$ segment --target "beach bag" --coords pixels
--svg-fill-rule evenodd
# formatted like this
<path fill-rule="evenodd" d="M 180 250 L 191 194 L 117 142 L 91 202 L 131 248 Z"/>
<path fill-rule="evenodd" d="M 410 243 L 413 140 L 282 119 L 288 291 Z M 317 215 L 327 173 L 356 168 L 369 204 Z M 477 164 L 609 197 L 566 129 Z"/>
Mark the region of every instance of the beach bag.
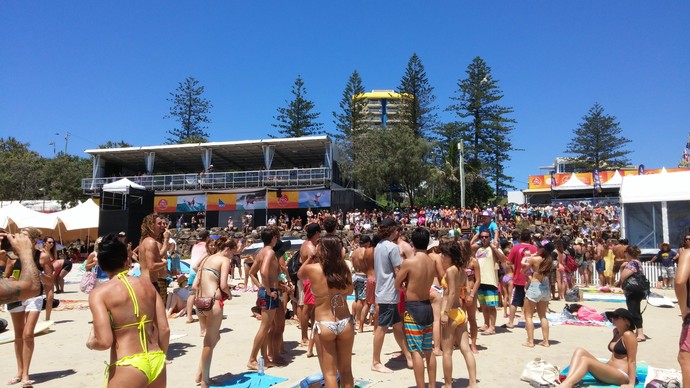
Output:
<path fill-rule="evenodd" d="M 577 316 L 579 320 L 584 321 L 591 321 L 604 322 L 604 316 L 600 313 L 597 312 L 594 308 L 586 306 L 581 306 L 577 312 Z"/>
<path fill-rule="evenodd" d="M 84 273 L 80 282 L 80 288 L 81 292 L 88 294 L 95 288 L 97 281 L 97 276 L 96 271 L 92 269 L 92 270 Z"/>
<path fill-rule="evenodd" d="M 534 360 L 529 362 L 525 367 L 521 375 L 520 380 L 530 383 L 534 387 L 552 387 L 558 385 L 559 381 L 559 369 L 555 366 L 539 358 L 535 358 Z"/>
<path fill-rule="evenodd" d="M 578 265 L 573 256 L 568 253 L 567 255 L 566 253 L 565 268 L 566 272 L 572 273 L 577 271 L 578 267 Z"/>
<path fill-rule="evenodd" d="M 578 286 L 568 290 L 565 294 L 565 301 L 570 302 L 579 302 L 580 300 L 579 294 L 579 290 Z"/>
<path fill-rule="evenodd" d="M 650 283 L 646 277 L 642 272 L 641 266 L 637 265 L 637 271 L 628 277 L 623 283 L 621 288 L 628 293 L 643 293 L 648 296 L 650 289 Z"/>
<path fill-rule="evenodd" d="M 302 264 L 300 261 L 300 249 L 293 254 L 293 255 L 287 265 L 288 274 L 293 283 L 296 284 L 298 280 L 297 274 Z"/>

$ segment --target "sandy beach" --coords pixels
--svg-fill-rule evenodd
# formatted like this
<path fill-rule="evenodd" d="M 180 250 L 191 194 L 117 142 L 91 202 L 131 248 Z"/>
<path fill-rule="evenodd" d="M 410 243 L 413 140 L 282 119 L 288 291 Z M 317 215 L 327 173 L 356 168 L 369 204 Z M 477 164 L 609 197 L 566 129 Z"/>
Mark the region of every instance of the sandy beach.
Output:
<path fill-rule="evenodd" d="M 87 296 L 77 290 L 81 272 L 76 267 L 68 277 L 67 292 L 55 298 L 73 301 L 53 312 L 54 325 L 50 331 L 37 337 L 31 369 L 31 377 L 39 387 L 100 387 L 103 382 L 104 362 L 108 360 L 108 352 L 89 351 L 85 345 L 90 328 L 91 317 L 86 302 Z M 606 327 L 586 327 L 558 325 L 551 327 L 551 348 L 526 348 L 521 345 L 526 338 L 524 329 L 500 329 L 496 335 L 479 336 L 480 353 L 476 356 L 479 385 L 485 387 L 528 387 L 518 379 L 525 364 L 534 357 L 540 357 L 561 368 L 567 364 L 575 347 L 582 346 L 600 357 L 609 357 L 606 345 L 611 337 L 611 329 Z M 221 325 L 221 339 L 215 350 L 211 370 L 211 374 L 222 381 L 247 370 L 245 366 L 258 323 L 249 311 L 254 304 L 256 292 L 239 292 L 226 304 L 224 312 L 227 317 Z M 640 345 L 637 359 L 656 367 L 680 369 L 676 360 L 681 322 L 678 308 L 660 308 L 649 306 L 644 313 L 644 329 L 649 339 Z M 372 330 L 365 325 L 365 332 L 356 335 L 352 361 L 355 378 L 367 380 L 381 387 L 414 387 L 413 371 L 405 369 L 405 362 L 397 359 L 388 361 L 398 349 L 392 334 L 386 336 L 382 357 L 387 366 L 395 370 L 393 374 L 381 374 L 370 371 L 372 342 Z M 184 318 L 170 320 L 172 336 L 185 335 L 172 341 L 168 355 L 173 362 L 167 369 L 168 387 L 194 387 L 194 377 L 199 361 L 202 341 L 198 323 L 186 324 Z M 268 374 L 289 379 L 274 387 L 293 387 L 305 377 L 319 371 L 317 358 L 306 358 L 306 348 L 298 346 L 300 333 L 295 321 L 288 321 L 285 331 L 285 338 L 290 366 L 268 369 Z M 12 343 L 0 345 L 0 385 L 15 375 L 16 368 Z M 454 354 L 454 386 L 466 386 L 467 374 L 462 355 L 457 350 Z M 612 310 L 619 307 L 625 307 L 625 303 L 603 302 L 583 302 L 599 311 Z M 550 308 L 555 311 L 562 311 L 565 302 L 553 302 Z M 2 312 L 0 316 L 11 323 L 10 313 Z M 654 290 L 670 297 L 674 296 L 672 291 Z M 497 324 L 506 323 L 501 309 Z M 443 380 L 439 357 L 438 384 Z M 540 329 L 535 330 L 535 338 L 541 339 Z"/>

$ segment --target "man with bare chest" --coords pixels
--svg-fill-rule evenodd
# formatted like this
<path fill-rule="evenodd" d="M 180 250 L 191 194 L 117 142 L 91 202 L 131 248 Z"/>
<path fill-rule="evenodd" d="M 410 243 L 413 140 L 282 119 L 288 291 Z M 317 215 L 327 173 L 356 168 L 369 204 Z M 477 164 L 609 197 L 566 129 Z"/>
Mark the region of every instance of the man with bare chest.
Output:
<path fill-rule="evenodd" d="M 369 236 L 363 235 L 360 239 L 359 247 L 352 252 L 350 259 L 354 269 L 353 282 L 355 297 L 353 304 L 352 310 L 360 333 L 363 332 L 363 323 L 362 310 L 365 304 L 366 294 L 366 289 L 367 277 L 366 273 L 367 267 L 363 257 L 366 250 L 371 244 L 371 240 Z"/>
<path fill-rule="evenodd" d="M 146 216 L 142 222 L 141 233 L 142 238 L 139 249 L 141 278 L 149 280 L 154 286 L 165 304 L 167 297 L 167 260 L 163 254 L 167 249 L 169 237 L 169 233 L 165 227 L 165 220 L 156 213 L 153 213 Z"/>

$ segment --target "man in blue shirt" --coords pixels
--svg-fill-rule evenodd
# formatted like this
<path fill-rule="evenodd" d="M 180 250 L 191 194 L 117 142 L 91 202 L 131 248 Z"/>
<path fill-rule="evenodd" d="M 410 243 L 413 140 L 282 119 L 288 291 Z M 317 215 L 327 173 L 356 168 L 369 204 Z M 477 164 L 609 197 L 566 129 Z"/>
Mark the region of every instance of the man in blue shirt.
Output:
<path fill-rule="evenodd" d="M 496 223 L 493 220 L 493 216 L 491 212 L 485 209 L 482 213 L 482 224 L 480 224 L 475 234 L 471 240 L 471 244 L 473 244 L 479 240 L 479 236 L 482 231 L 488 231 L 491 237 L 490 243 L 495 247 L 498 245 L 499 237 L 499 230 Z"/>

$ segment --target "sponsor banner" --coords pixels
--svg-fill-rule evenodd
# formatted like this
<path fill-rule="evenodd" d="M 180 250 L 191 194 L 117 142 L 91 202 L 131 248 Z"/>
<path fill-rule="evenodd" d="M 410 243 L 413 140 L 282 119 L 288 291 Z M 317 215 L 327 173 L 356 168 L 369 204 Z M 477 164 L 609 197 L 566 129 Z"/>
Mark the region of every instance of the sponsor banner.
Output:
<path fill-rule="evenodd" d="M 236 210 L 242 210 L 266 209 L 267 205 L 266 198 L 266 191 L 257 191 L 259 192 L 241 193 L 236 193 Z"/>
<path fill-rule="evenodd" d="M 599 193 L 601 193 L 602 189 L 601 184 L 601 178 L 599 170 L 595 168 L 592 173 L 593 185 L 595 190 Z"/>
<path fill-rule="evenodd" d="M 195 195 L 177 196 L 176 209 L 177 212 L 193 212 L 206 211 L 206 194 L 198 194 L 200 195 Z"/>
<path fill-rule="evenodd" d="M 235 210 L 236 208 L 237 195 L 234 193 L 225 193 L 221 194 L 207 194 L 207 202 L 206 211 L 224 211 Z"/>
<path fill-rule="evenodd" d="M 330 190 L 321 190 L 299 191 L 299 208 L 307 208 L 312 207 L 316 208 L 323 207 L 331 207 L 331 194 Z"/>
<path fill-rule="evenodd" d="M 268 197 L 268 209 L 294 209 L 299 207 L 299 193 L 295 191 L 282 191 L 282 196 L 278 198 L 277 192 L 269 192 Z"/>
<path fill-rule="evenodd" d="M 171 213 L 177 211 L 177 196 L 155 196 L 154 203 L 154 211 L 160 213 Z"/>

